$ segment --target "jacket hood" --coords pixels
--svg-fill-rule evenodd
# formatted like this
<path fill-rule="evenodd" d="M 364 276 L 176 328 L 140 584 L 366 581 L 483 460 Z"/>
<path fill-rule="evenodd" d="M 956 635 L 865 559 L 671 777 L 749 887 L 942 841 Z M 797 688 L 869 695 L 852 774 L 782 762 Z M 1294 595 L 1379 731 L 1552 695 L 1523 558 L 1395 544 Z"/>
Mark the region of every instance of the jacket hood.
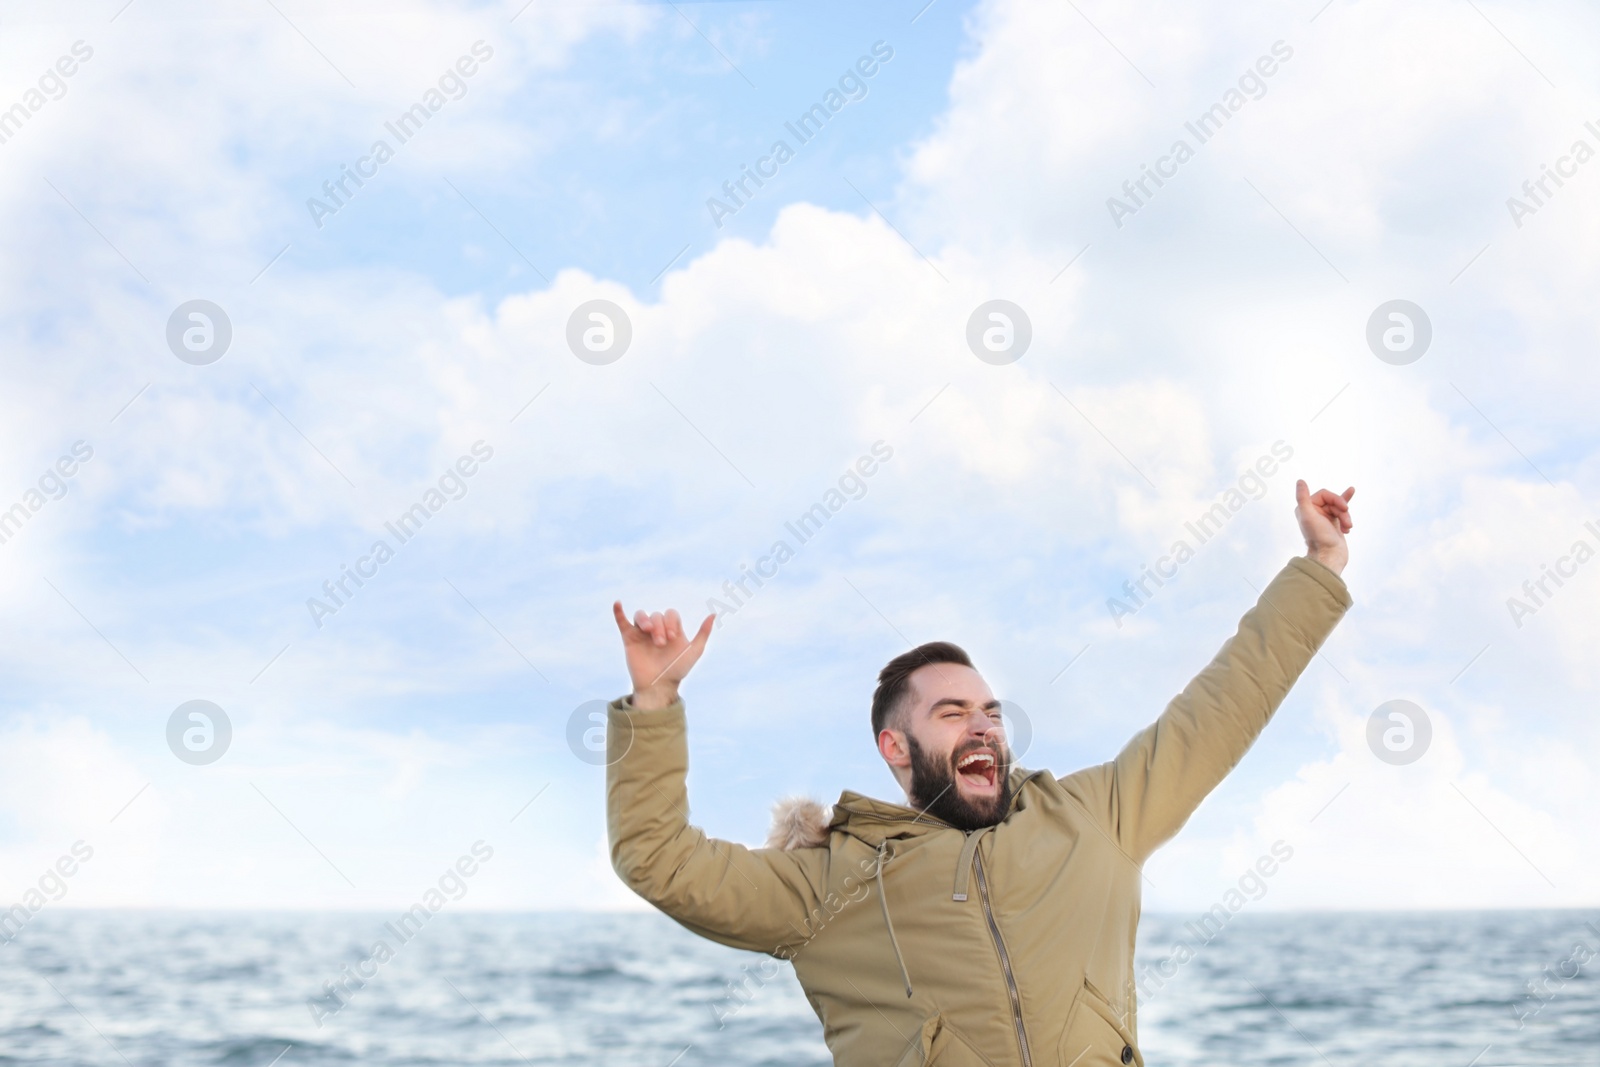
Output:
<path fill-rule="evenodd" d="M 831 810 L 810 797 L 796 796 L 781 799 L 773 805 L 773 821 L 765 847 L 784 850 L 821 847 L 827 843 Z"/>

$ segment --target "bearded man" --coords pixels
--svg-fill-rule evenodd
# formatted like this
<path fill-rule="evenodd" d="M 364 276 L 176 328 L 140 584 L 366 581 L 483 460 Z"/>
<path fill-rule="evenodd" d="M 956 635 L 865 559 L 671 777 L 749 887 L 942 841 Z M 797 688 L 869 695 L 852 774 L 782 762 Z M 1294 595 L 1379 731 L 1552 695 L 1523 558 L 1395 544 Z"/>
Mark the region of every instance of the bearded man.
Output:
<path fill-rule="evenodd" d="M 687 638 L 676 612 L 637 615 L 632 624 L 614 603 L 634 692 L 611 703 L 608 716 L 608 825 L 614 868 L 627 885 L 686 928 L 723 944 L 791 960 L 839 1067 L 1043 1067 L 1106 1067 L 1144 1063 L 1137 1037 L 1133 961 L 1142 863 L 1178 831 L 1203 799 L 1241 759 L 1352 601 L 1343 580 L 1353 489 L 1312 493 L 1298 481 L 1295 514 L 1308 551 L 1287 561 L 1209 665 L 1111 760 L 1061 777 L 1013 767 L 996 698 L 964 652 L 947 642 L 928 643 L 897 657 L 882 670 L 870 713 L 878 750 L 907 796 L 901 805 L 845 791 L 827 819 L 799 808 L 785 812 L 768 847 L 755 849 L 708 837 L 687 820 L 685 707 L 678 686 L 704 650 L 714 615 Z"/>

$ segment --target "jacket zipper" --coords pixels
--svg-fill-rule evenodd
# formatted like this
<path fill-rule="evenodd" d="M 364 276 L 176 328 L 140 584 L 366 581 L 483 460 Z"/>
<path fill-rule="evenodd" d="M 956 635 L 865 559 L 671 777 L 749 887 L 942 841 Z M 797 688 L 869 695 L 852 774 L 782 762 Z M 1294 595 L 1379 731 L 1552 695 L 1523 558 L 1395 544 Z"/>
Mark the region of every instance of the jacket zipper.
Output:
<path fill-rule="evenodd" d="M 1031 1067 L 1031 1057 L 1023 1021 L 1019 995 L 1008 955 L 990 904 L 981 852 L 975 852 L 977 882 L 985 916 L 998 953 L 1010 1000 L 1023 1067 Z"/>

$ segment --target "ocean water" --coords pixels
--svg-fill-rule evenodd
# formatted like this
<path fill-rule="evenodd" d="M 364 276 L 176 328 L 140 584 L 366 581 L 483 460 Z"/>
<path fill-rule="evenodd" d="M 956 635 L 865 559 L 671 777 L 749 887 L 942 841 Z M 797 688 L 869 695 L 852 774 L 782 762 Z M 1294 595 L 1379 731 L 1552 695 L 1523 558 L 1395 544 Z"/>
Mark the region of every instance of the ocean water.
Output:
<path fill-rule="evenodd" d="M 816 1021 L 787 965 L 709 944 L 654 914 L 441 914 L 403 944 L 385 925 L 391 915 L 258 913 L 93 912 L 45 909 L 0 950 L 0 1064 L 101 1065 L 526 1065 L 815 1065 L 831 1064 Z M 1135 962 L 1142 979 L 1140 1042 L 1151 1065 L 1406 1065 L 1410 1067 L 1495 1067 L 1499 1065 L 1600 1065 L 1600 912 L 1240 914 L 1208 941 L 1180 915 L 1145 915 Z M 358 964 L 371 976 L 337 1012 L 323 985 Z M 394 950 L 387 960 L 372 952 L 380 938 Z"/>

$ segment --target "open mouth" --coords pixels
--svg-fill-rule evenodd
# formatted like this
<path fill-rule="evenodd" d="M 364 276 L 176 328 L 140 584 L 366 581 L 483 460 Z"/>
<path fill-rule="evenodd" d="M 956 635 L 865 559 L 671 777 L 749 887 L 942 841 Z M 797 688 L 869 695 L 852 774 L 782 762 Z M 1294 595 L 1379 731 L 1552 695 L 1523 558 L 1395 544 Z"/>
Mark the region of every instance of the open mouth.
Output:
<path fill-rule="evenodd" d="M 995 789 L 998 766 L 995 754 L 987 749 L 977 749 L 961 757 L 956 763 L 955 768 L 959 779 L 963 785 L 972 790 L 982 792 L 989 792 Z"/>

